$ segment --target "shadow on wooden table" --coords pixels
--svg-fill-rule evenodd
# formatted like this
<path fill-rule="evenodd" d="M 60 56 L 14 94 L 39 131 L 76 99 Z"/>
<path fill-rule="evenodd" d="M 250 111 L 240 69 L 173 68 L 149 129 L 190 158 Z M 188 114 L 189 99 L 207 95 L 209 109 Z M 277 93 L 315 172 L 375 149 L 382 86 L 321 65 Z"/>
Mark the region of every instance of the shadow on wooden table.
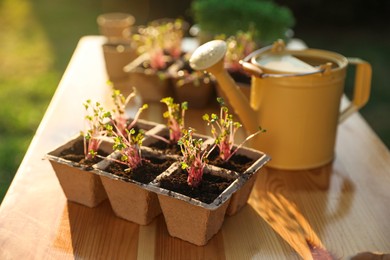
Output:
<path fill-rule="evenodd" d="M 200 247 L 179 239 L 169 236 L 163 215 L 158 216 L 152 223 L 146 226 L 141 226 L 121 219 L 115 216 L 107 199 L 97 207 L 93 208 L 89 208 L 72 202 L 67 202 L 67 206 L 64 210 L 54 243 L 57 253 L 54 257 L 67 256 L 83 259 L 138 259 L 143 258 L 166 259 L 225 259 L 223 241 L 221 231 L 214 236 L 206 246 Z"/>
<path fill-rule="evenodd" d="M 350 209 L 354 194 L 354 188 L 351 181 L 333 168 L 333 164 L 331 163 L 320 168 L 304 171 L 297 172 L 291 171 L 283 171 L 269 168 L 265 168 L 263 174 L 259 175 L 249 202 L 255 211 L 304 259 L 310 259 L 310 255 L 317 259 L 330 259 L 341 256 L 335 256 L 326 249 L 320 238 L 322 232 L 326 229 L 326 225 L 346 215 Z M 342 254 L 342 252 L 333 252 L 336 254 Z"/>
<path fill-rule="evenodd" d="M 139 225 L 117 218 L 114 214 L 107 199 L 97 207 L 93 208 L 89 208 L 72 202 L 68 202 L 63 214 L 57 233 L 54 246 L 77 258 L 84 259 L 104 259 L 107 257 L 113 259 L 119 259 L 125 256 L 129 259 L 137 259 L 137 244 L 139 229 Z"/>

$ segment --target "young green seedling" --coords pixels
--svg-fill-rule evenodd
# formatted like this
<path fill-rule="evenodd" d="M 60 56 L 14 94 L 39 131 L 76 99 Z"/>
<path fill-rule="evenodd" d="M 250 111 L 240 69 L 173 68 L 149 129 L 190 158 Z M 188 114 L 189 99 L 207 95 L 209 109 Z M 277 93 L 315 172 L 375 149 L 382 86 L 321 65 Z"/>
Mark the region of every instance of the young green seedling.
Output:
<path fill-rule="evenodd" d="M 246 142 L 255 136 L 266 131 L 266 130 L 259 127 L 259 130 L 254 133 L 250 135 L 240 144 L 234 149 L 233 148 L 235 143 L 234 141 L 237 130 L 243 126 L 240 123 L 233 120 L 233 115 L 229 113 L 228 109 L 225 104 L 223 98 L 216 98 L 221 107 L 219 116 L 216 114 L 206 114 L 202 117 L 208 124 L 211 128 L 211 133 L 215 140 L 215 144 L 219 149 L 219 156 L 222 160 L 227 161 L 243 146 L 245 142 Z"/>
<path fill-rule="evenodd" d="M 105 125 L 108 121 L 111 116 L 110 112 L 104 110 L 101 104 L 98 102 L 93 103 L 91 100 L 86 100 L 83 104 L 86 110 L 87 114 L 85 117 L 85 131 L 80 133 L 84 136 L 84 149 L 85 159 L 89 160 L 95 157 L 100 146 L 103 140 L 108 134 L 107 129 L 106 131 Z"/>
<path fill-rule="evenodd" d="M 193 135 L 194 129 L 189 128 L 191 129 L 187 130 L 183 130 L 183 136 L 179 139 L 178 143 L 180 146 L 183 157 L 181 163 L 181 168 L 187 171 L 188 175 L 187 180 L 188 185 L 193 187 L 197 187 L 201 183 L 205 166 L 206 164 L 207 157 L 211 151 L 207 152 L 202 150 L 203 140 L 194 138 Z"/>

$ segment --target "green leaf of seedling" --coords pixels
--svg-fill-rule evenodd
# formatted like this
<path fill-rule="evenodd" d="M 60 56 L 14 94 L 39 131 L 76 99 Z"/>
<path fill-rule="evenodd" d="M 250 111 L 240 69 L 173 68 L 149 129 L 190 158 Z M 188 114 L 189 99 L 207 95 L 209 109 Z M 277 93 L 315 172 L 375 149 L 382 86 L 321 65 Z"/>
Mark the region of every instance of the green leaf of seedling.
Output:
<path fill-rule="evenodd" d="M 163 113 L 163 118 L 169 118 L 170 114 L 169 111 L 167 111 Z"/>
<path fill-rule="evenodd" d="M 226 105 L 225 104 L 224 99 L 221 97 L 217 97 L 217 102 L 222 106 Z"/>
<path fill-rule="evenodd" d="M 211 122 L 214 122 L 218 120 L 219 119 L 218 115 L 217 115 L 213 113 L 212 115 L 211 113 Z"/>
<path fill-rule="evenodd" d="M 188 164 L 187 164 L 184 162 L 181 163 L 181 168 L 184 170 L 188 168 L 189 167 Z"/>
<path fill-rule="evenodd" d="M 126 162 L 128 160 L 128 156 L 124 155 L 121 156 L 121 161 Z"/>
<path fill-rule="evenodd" d="M 107 124 L 106 123 L 105 128 L 108 132 L 112 132 L 113 130 L 113 126 L 109 124 Z"/>
<path fill-rule="evenodd" d="M 91 139 L 91 135 L 88 131 L 84 136 L 84 137 L 86 140 L 90 140 Z"/>
<path fill-rule="evenodd" d="M 93 158 L 97 155 L 97 151 L 96 153 L 92 148 L 89 152 L 89 153 L 92 157 Z"/>
<path fill-rule="evenodd" d="M 188 108 L 188 102 L 182 102 L 181 105 L 181 109 L 183 110 L 187 110 Z"/>
<path fill-rule="evenodd" d="M 163 98 L 159 101 L 163 103 L 164 103 L 168 106 L 170 106 L 173 102 L 173 98 L 171 97 L 167 97 Z"/>
<path fill-rule="evenodd" d="M 234 122 L 233 126 L 236 128 L 238 128 L 242 127 L 242 124 L 238 122 Z"/>

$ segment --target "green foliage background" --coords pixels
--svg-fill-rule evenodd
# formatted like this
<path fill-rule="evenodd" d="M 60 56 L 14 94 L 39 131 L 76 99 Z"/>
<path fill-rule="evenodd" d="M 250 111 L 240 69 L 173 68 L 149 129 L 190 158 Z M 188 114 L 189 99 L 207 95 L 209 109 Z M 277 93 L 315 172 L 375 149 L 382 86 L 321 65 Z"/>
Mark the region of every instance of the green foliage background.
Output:
<path fill-rule="evenodd" d="M 235 35 L 237 31 L 241 30 L 246 31 L 251 30 L 254 34 L 254 38 L 259 42 L 271 44 L 274 40 L 283 36 L 285 31 L 293 26 L 295 22 L 292 12 L 286 7 L 277 5 L 274 1 L 245 0 L 224 0 L 222 5 L 220 0 L 197 0 L 192 2 L 192 8 L 195 22 L 199 24 L 201 29 L 213 34 Z"/>

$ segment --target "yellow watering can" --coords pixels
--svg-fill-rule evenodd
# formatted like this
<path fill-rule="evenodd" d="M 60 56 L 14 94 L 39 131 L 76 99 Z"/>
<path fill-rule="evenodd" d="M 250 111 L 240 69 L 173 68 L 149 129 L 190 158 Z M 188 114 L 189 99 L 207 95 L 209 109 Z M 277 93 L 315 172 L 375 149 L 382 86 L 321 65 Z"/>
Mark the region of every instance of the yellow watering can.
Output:
<path fill-rule="evenodd" d="M 286 49 L 283 41 L 277 41 L 273 45 L 257 50 L 241 61 L 243 68 L 252 75 L 250 102 L 246 97 L 223 67 L 226 50 L 226 42 L 219 40 L 215 40 L 204 44 L 195 50 L 190 60 L 190 64 L 194 70 L 206 70 L 215 76 L 222 90 L 242 122 L 248 133 L 254 133 L 260 126 L 267 129 L 267 135 L 258 135 L 251 145 L 269 154 L 272 158 L 268 165 L 274 168 L 294 170 L 315 168 L 326 164 L 333 160 L 337 128 L 338 124 L 367 103 L 370 94 L 371 78 L 371 64 L 356 58 L 348 59 L 341 55 L 333 52 L 318 49 L 290 50 Z M 347 108 L 340 112 L 340 106 L 348 64 L 356 65 L 356 70 L 353 100 Z"/>

